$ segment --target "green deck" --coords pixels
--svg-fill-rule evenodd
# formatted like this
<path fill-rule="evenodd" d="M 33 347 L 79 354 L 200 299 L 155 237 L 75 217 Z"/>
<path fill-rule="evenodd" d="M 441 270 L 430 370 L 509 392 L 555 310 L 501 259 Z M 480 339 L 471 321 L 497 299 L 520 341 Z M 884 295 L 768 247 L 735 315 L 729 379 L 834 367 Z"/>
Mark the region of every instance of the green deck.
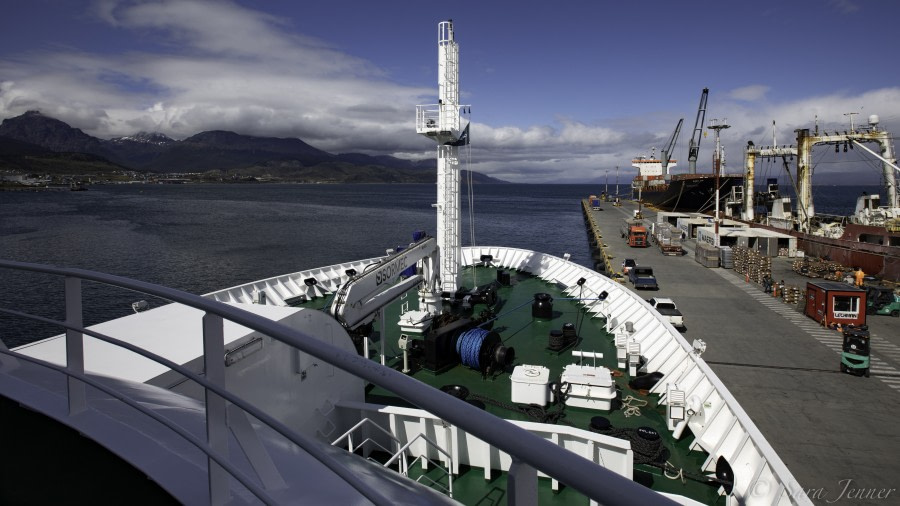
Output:
<path fill-rule="evenodd" d="M 541 365 L 549 368 L 551 381 L 559 378 L 565 365 L 578 362 L 570 352 L 574 350 L 602 352 L 605 358 L 596 362 L 616 371 L 616 354 L 613 337 L 605 332 L 603 318 L 590 318 L 574 300 L 568 300 L 559 288 L 529 274 L 512 272 L 511 286 L 502 287 L 497 291 L 501 302 L 493 329 L 501 335 L 505 346 L 515 348 L 515 364 Z M 630 396 L 648 402 L 640 411 L 640 416 L 626 417 L 623 410 L 617 409 L 607 412 L 575 407 L 565 407 L 560 423 L 588 430 L 592 416 L 604 416 L 617 428 L 653 427 L 662 435 L 664 445 L 670 452 L 669 462 L 687 474 L 702 475 L 700 468 L 708 455 L 700 451 L 688 452 L 688 445 L 693 438 L 687 429 L 680 441 L 674 441 L 665 426 L 665 406 L 656 406 L 657 395 L 644 395 L 628 387 L 628 375 L 614 378 L 621 392 L 621 400 Z M 412 363 L 413 377 L 437 388 L 446 385 L 464 385 L 471 392 L 511 406 L 510 370 L 484 379 L 482 373 L 460 364 L 438 375 Z M 481 469 L 469 471 L 461 467 L 460 476 L 454 478 L 454 498 L 464 504 L 501 504 L 506 502 L 506 473 L 494 472 L 490 481 L 485 481 Z M 717 495 L 718 486 L 692 480 L 670 479 L 665 477 L 660 469 L 647 465 L 635 465 L 635 479 L 652 480 L 651 489 L 686 496 L 705 504 L 724 504 L 724 498 Z M 407 299 L 392 304 L 386 311 L 386 354 L 391 357 L 386 364 L 399 370 L 402 366 L 402 359 L 397 352 L 397 341 L 401 332 L 395 324 L 399 319 L 401 304 L 409 303 L 408 309 L 415 309 L 415 296 L 411 294 Z M 540 504 L 587 504 L 587 498 L 575 491 L 561 486 L 560 492 L 550 490 L 550 479 L 539 479 Z M 550 330 L 561 330 L 565 323 L 575 324 L 579 339 L 575 345 L 559 353 L 547 349 Z M 532 319 L 531 306 L 535 293 L 549 293 L 553 298 L 553 318 L 549 320 Z M 379 404 L 409 405 L 385 390 L 375 387 L 368 392 L 366 401 Z M 504 419 L 537 421 L 520 412 L 488 404 L 486 410 Z M 475 284 L 482 285 L 496 279 L 496 268 L 477 267 Z M 472 285 L 472 268 L 467 268 L 462 277 L 465 285 Z M 376 344 L 370 348 L 370 355 L 376 360 L 380 345 Z M 556 411 L 559 407 L 547 407 L 547 411 Z M 380 323 L 375 322 L 376 338 Z"/>

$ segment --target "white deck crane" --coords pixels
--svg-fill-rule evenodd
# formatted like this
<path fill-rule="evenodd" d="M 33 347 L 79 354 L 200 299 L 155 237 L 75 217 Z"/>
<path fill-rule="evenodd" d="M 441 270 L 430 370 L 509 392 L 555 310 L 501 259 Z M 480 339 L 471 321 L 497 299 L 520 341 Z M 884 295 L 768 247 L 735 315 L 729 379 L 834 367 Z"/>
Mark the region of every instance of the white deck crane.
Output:
<path fill-rule="evenodd" d="M 420 295 L 431 292 L 432 268 L 431 257 L 435 254 L 436 246 L 434 238 L 426 237 L 403 250 L 387 257 L 364 272 L 352 276 L 336 293 L 329 311 L 346 329 L 353 329 L 372 320 L 378 311 L 404 293 L 415 287 L 420 287 Z M 404 271 L 422 261 L 422 269 L 414 275 L 401 279 Z"/>
<path fill-rule="evenodd" d="M 702 135 L 703 124 L 705 119 L 708 92 L 708 88 L 703 88 L 697 114 L 693 133 L 690 141 L 688 157 L 690 174 L 696 174 L 696 163 L 699 153 L 699 146 Z"/>

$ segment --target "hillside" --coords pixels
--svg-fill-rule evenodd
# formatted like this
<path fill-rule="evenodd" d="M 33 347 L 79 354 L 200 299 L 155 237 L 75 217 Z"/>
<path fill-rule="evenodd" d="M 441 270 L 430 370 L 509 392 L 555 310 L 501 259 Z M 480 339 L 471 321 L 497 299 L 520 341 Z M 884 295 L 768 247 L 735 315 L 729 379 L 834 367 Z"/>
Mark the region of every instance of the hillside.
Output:
<path fill-rule="evenodd" d="M 389 156 L 373 156 L 357 153 L 333 154 L 316 148 L 299 139 L 249 136 L 227 131 L 205 131 L 179 141 L 158 133 L 141 132 L 134 135 L 106 140 L 95 138 L 59 120 L 45 116 L 37 111 L 30 111 L 20 116 L 4 120 L 0 126 L 0 170 L 10 170 L 24 173 L 65 174 L 103 173 L 116 170 L 129 170 L 160 174 L 202 174 L 205 180 L 235 180 L 258 179 L 295 181 L 423 183 L 436 181 L 435 160 L 408 161 Z M 475 173 L 473 180 L 479 183 L 503 183 L 503 181 Z"/>

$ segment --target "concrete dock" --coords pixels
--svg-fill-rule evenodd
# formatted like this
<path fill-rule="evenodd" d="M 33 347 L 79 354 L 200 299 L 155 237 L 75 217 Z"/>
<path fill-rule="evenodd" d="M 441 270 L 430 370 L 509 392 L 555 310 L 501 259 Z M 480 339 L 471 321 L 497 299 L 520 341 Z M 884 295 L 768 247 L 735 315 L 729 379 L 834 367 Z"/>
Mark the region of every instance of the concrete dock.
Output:
<path fill-rule="evenodd" d="M 625 257 L 654 268 L 660 290 L 641 293 L 646 298 L 657 296 L 672 298 L 685 317 L 687 342 L 700 338 L 708 344 L 703 357 L 736 398 L 815 504 L 900 504 L 900 318 L 870 314 L 867 319 L 871 336 L 871 377 L 858 377 L 840 372 L 841 333 L 824 327 L 800 312 L 798 305 L 790 305 L 762 291 L 762 287 L 730 269 L 705 267 L 694 260 L 695 240 L 685 240 L 685 256 L 664 256 L 656 245 L 644 248 L 629 248 L 619 234 L 623 220 L 631 217 L 638 204 L 623 200 L 620 208 L 603 201 L 600 210 L 586 210 L 591 221 L 601 231 L 603 247 L 613 272 L 620 272 Z M 810 279 L 792 272 L 793 258 L 777 257 L 772 259 L 772 277 L 790 286 L 805 286 Z M 643 208 L 644 219 L 655 221 L 655 211 Z"/>

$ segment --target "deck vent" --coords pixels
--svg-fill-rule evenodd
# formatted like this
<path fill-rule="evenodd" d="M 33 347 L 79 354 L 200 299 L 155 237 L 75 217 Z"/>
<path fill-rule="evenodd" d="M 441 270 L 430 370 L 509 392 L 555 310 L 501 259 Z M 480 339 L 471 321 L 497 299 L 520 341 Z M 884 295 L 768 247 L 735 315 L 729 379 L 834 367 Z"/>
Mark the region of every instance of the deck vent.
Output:
<path fill-rule="evenodd" d="M 667 394 L 667 418 L 669 430 L 674 430 L 677 424 L 685 420 L 686 410 L 686 394 L 683 390 L 678 390 L 676 385 L 671 385 Z"/>

